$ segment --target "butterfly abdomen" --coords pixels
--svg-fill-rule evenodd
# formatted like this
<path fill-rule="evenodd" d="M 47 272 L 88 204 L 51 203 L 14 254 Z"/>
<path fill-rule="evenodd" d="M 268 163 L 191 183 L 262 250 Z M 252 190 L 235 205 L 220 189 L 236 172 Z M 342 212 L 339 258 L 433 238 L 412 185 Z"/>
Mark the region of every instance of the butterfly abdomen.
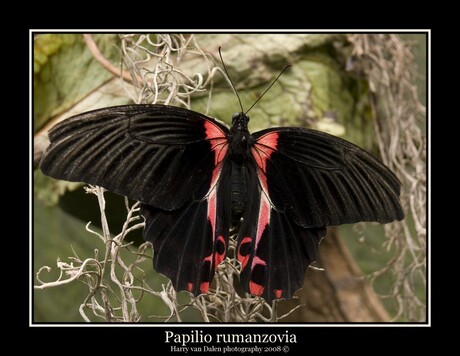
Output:
<path fill-rule="evenodd" d="M 232 181 L 231 188 L 232 189 L 231 196 L 232 225 L 233 226 L 237 226 L 238 223 L 246 208 L 248 191 L 247 188 L 247 177 L 246 166 L 242 165 L 232 162 L 232 173 L 231 177 Z"/>

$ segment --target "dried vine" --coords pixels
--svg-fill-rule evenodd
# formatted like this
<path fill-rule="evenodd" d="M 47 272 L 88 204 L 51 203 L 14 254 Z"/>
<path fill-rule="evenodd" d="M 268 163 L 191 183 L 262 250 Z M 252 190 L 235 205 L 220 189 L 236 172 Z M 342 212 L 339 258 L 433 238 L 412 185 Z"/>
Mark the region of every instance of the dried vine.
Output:
<path fill-rule="evenodd" d="M 424 131 L 426 116 L 426 109 L 418 97 L 416 82 L 418 74 L 410 44 L 402 40 L 400 36 L 391 34 L 376 34 L 366 35 L 359 34 L 348 37 L 353 45 L 352 61 L 354 68 L 365 74 L 369 84 L 377 142 L 383 162 L 395 172 L 402 182 L 401 202 L 407 214 L 406 219 L 401 222 L 385 225 L 386 241 L 384 247 L 388 250 L 394 250 L 393 257 L 382 270 L 374 272 L 371 276 L 372 281 L 388 271 L 394 278 L 392 290 L 385 298 L 391 298 L 396 303 L 397 311 L 394 320 L 421 321 L 426 320 L 426 309 L 424 297 L 417 293 L 417 285 L 421 284 L 426 290 L 426 143 Z"/>

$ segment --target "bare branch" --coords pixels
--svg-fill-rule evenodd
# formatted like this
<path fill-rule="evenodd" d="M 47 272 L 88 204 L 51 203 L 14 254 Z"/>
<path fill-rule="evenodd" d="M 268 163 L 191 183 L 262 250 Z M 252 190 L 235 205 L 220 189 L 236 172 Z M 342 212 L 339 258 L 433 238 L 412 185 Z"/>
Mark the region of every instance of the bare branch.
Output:
<path fill-rule="evenodd" d="M 122 71 L 103 56 L 93 39 L 91 34 L 83 34 L 83 37 L 87 46 L 89 50 L 93 56 L 106 70 L 115 75 L 122 78 L 126 81 L 131 82 L 132 80 L 130 73 L 125 71 Z"/>

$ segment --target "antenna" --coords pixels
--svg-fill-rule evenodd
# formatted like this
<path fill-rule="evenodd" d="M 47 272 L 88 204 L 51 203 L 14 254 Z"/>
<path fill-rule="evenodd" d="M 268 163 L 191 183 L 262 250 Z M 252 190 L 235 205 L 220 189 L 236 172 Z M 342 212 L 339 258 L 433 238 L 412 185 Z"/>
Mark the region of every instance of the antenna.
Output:
<path fill-rule="evenodd" d="M 270 85 L 263 93 L 244 114 L 246 115 L 255 105 L 269 90 L 276 82 L 285 71 L 293 65 L 287 65 L 274 80 Z"/>
<path fill-rule="evenodd" d="M 230 76 L 229 75 L 228 71 L 224 62 L 223 59 L 221 52 L 221 48 L 219 45 L 218 52 L 219 50 L 219 55 L 224 68 L 224 70 L 228 78 L 237 97 L 240 105 L 241 111 L 245 116 L 255 105 L 269 90 L 277 81 L 280 77 L 286 70 L 292 66 L 293 65 L 287 65 L 279 74 L 270 85 L 262 94 L 252 105 L 245 113 L 244 111 L 240 97 Z"/>
<path fill-rule="evenodd" d="M 220 58 L 224 68 L 226 74 L 229 80 L 236 95 L 240 104 L 241 112 L 245 112 L 244 111 L 240 97 L 230 76 L 229 77 L 228 71 L 223 60 L 223 58 L 221 52 L 221 47 L 218 48 Z"/>

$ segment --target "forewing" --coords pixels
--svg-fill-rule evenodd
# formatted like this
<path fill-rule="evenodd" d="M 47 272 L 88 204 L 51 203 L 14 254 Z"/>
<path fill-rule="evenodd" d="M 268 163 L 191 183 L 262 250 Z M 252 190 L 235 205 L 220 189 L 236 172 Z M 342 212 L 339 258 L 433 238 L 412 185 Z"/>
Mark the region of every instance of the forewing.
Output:
<path fill-rule="evenodd" d="M 281 298 L 289 299 L 293 296 L 294 292 L 302 287 L 306 268 L 317 259 L 318 246 L 326 231 L 326 228 L 303 228 L 296 224 L 286 213 L 278 211 L 270 204 L 270 199 L 257 175 L 255 165 L 248 164 L 248 188 L 249 194 L 247 207 L 243 218 L 243 222 L 238 238 L 237 257 L 242 267 L 240 278 L 242 286 L 249 293 L 262 297 L 268 301 Z"/>
<path fill-rule="evenodd" d="M 384 165 L 364 150 L 340 138 L 321 132 L 300 128 L 276 128 L 258 132 L 252 135 L 253 143 L 251 150 L 255 162 L 258 168 L 257 173 L 261 182 L 267 186 L 270 202 L 281 212 L 286 211 L 296 223 L 304 227 L 317 227 L 365 221 L 374 221 L 385 223 L 402 219 L 404 214 L 399 201 L 400 183 L 394 174 Z"/>
<path fill-rule="evenodd" d="M 231 186 L 230 163 L 226 160 L 217 163 L 213 171 L 212 178 L 204 183 L 199 189 L 206 192 L 201 200 L 191 200 L 177 211 L 167 211 L 142 204 L 141 213 L 144 217 L 146 225 L 143 233 L 144 239 L 152 243 L 154 251 L 153 261 L 155 270 L 170 278 L 176 291 L 186 290 L 196 295 L 207 292 L 217 267 L 226 256 L 231 210 L 230 196 L 231 192 Z"/>
<path fill-rule="evenodd" d="M 83 182 L 100 186 L 117 193 L 156 207 L 167 210 L 178 209 L 193 197 L 206 180 L 210 180 L 216 161 L 224 159 L 227 149 L 227 128 L 213 119 L 192 111 L 175 107 L 159 105 L 130 105 L 107 108 L 93 111 L 72 117 L 53 127 L 49 133 L 50 143 L 41 162 L 41 169 L 45 174 L 58 179 Z"/>

